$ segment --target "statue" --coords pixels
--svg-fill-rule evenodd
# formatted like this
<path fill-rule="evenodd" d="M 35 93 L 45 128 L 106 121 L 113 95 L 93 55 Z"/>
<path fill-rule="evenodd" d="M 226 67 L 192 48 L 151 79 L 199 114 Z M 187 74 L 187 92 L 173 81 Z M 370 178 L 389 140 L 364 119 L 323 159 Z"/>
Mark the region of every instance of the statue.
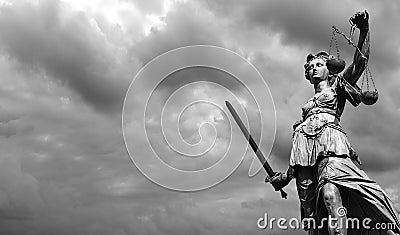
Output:
<path fill-rule="evenodd" d="M 327 217 L 336 218 L 338 222 L 333 226 L 326 226 L 322 229 L 308 228 L 309 234 L 343 234 L 390 234 L 399 233 L 400 224 L 398 216 L 393 204 L 386 194 L 376 182 L 370 179 L 360 167 L 361 163 L 355 151 L 351 146 L 345 133 L 340 124 L 340 119 L 347 101 L 355 107 L 363 101 L 361 90 L 356 84 L 366 67 L 369 56 L 369 16 L 367 11 L 355 13 L 349 20 L 360 31 L 356 51 L 351 65 L 341 74 L 345 66 L 341 61 L 325 52 L 320 52 L 316 54 L 309 54 L 306 59 L 305 70 L 305 78 L 313 85 L 315 94 L 302 108 L 302 119 L 293 126 L 294 132 L 289 167 L 286 173 L 278 173 L 266 181 L 271 183 L 276 190 L 280 190 L 288 184 L 291 179 L 295 178 L 301 206 L 301 218 L 315 218 L 317 222 Z M 369 218 L 374 222 L 394 223 L 398 227 L 384 230 L 367 230 L 346 228 L 344 224 L 347 218 Z M 347 215 L 340 212 L 343 208 L 347 209 Z"/>

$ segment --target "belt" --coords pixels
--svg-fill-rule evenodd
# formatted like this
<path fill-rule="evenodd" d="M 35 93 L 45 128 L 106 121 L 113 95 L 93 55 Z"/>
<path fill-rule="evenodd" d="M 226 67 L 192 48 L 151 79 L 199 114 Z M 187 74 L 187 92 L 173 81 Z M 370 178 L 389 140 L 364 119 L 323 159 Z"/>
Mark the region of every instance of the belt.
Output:
<path fill-rule="evenodd" d="M 335 122 L 335 124 L 339 124 L 340 120 L 340 116 L 338 116 L 336 112 L 332 110 L 326 109 L 327 110 L 323 109 L 314 109 L 307 113 L 307 114 L 303 119 L 303 121 L 307 119 L 309 117 L 315 114 L 325 113 L 329 114 L 333 116 L 335 116 L 334 124 Z"/>

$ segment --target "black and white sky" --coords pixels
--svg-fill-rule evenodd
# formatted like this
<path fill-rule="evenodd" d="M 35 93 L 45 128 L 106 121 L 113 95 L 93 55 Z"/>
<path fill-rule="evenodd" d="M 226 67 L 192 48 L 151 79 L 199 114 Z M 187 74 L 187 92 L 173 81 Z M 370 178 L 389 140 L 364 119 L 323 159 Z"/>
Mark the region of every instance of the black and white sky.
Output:
<path fill-rule="evenodd" d="M 226 48 L 245 58 L 255 66 L 269 87 L 276 108 L 276 135 L 270 157 L 272 166 L 279 170 L 286 170 L 290 153 L 292 124 L 300 118 L 301 107 L 313 94 L 313 89 L 304 76 L 303 65 L 307 54 L 329 49 L 331 26 L 335 25 L 347 34 L 349 29 L 348 19 L 357 11 L 369 10 L 370 16 L 371 46 L 370 68 L 380 94 L 379 101 L 373 106 L 346 107 L 341 122 L 364 164 L 365 172 L 382 186 L 400 211 L 400 65 L 400 2 L 396 0 L 343 0 L 339 1 L 295 0 L 194 0 L 93 0 L 89 1 L 69 0 L 0 0 L 0 234 L 36 235 L 65 234 L 87 235 L 168 234 L 266 234 L 255 223 L 265 212 L 274 217 L 299 217 L 299 203 L 293 181 L 287 188 L 289 199 L 284 202 L 264 180 L 265 175 L 262 171 L 254 177 L 248 177 L 248 171 L 253 155 L 249 151 L 243 162 L 233 174 L 215 187 L 195 192 L 179 192 L 161 187 L 144 177 L 132 162 L 125 146 L 121 125 L 121 116 L 125 95 L 132 80 L 141 68 L 156 56 L 179 47 L 202 44 Z M 217 131 L 218 148 L 213 152 L 223 151 L 227 129 L 221 124 L 225 117 L 210 106 L 200 106 L 184 115 L 182 129 L 188 140 L 198 137 L 196 126 L 211 116 Z M 180 101 L 193 98 L 224 101 L 217 88 L 202 85 L 180 95 Z M 195 81 L 197 77 L 220 76 L 219 72 L 198 69 L 175 74 Z M 179 86 L 179 82 L 160 84 L 159 92 L 154 94 L 155 104 Z M 338 37 L 341 56 L 350 64 L 354 49 Z M 165 144 L 156 132 L 152 132 L 153 142 L 160 148 L 165 148 Z M 293 234 L 306 233 L 297 231 L 273 230 L 268 234 Z M 269 135 L 267 126 L 274 120 L 264 116 L 263 123 L 265 136 Z M 213 137 L 214 132 L 205 130 L 201 137 L 206 140 Z M 130 114 L 140 116 L 144 110 L 132 108 Z M 133 94 L 133 99 L 147 99 L 142 92 Z M 233 93 L 243 94 L 240 87 L 229 87 Z M 260 148 L 268 153 L 269 145 L 260 143 Z M 155 112 L 161 108 L 155 105 L 148 110 Z M 146 139 L 138 139 L 139 146 Z M 257 87 L 248 86 L 257 93 Z M 179 166 L 191 168 L 198 166 Z"/>

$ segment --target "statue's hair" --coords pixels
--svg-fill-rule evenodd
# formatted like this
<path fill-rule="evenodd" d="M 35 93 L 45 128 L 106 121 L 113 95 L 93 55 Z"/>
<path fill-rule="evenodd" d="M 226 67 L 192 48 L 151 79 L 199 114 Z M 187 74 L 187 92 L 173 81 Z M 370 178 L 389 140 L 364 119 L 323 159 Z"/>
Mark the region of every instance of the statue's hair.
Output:
<path fill-rule="evenodd" d="M 315 54 L 316 55 L 309 53 L 306 58 L 306 63 L 304 64 L 305 72 L 305 78 L 308 80 L 310 80 L 309 73 L 310 68 L 309 67 L 310 62 L 315 59 L 321 59 L 325 62 L 329 59 L 334 58 L 333 56 L 328 54 L 328 53 L 324 51 L 321 51 Z M 330 81 L 332 77 L 330 73 L 328 78 Z"/>

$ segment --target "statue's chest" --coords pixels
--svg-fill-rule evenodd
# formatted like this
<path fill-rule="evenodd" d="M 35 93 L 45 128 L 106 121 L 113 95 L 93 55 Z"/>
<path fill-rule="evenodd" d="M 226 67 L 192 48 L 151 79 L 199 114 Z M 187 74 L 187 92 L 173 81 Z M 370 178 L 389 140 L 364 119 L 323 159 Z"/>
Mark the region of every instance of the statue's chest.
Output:
<path fill-rule="evenodd" d="M 337 106 L 337 95 L 334 89 L 330 88 L 331 89 L 327 89 L 324 91 L 316 94 L 310 99 L 308 101 L 302 108 L 303 114 L 303 116 L 307 116 L 307 115 L 311 110 L 316 108 L 325 109 L 336 110 Z"/>

